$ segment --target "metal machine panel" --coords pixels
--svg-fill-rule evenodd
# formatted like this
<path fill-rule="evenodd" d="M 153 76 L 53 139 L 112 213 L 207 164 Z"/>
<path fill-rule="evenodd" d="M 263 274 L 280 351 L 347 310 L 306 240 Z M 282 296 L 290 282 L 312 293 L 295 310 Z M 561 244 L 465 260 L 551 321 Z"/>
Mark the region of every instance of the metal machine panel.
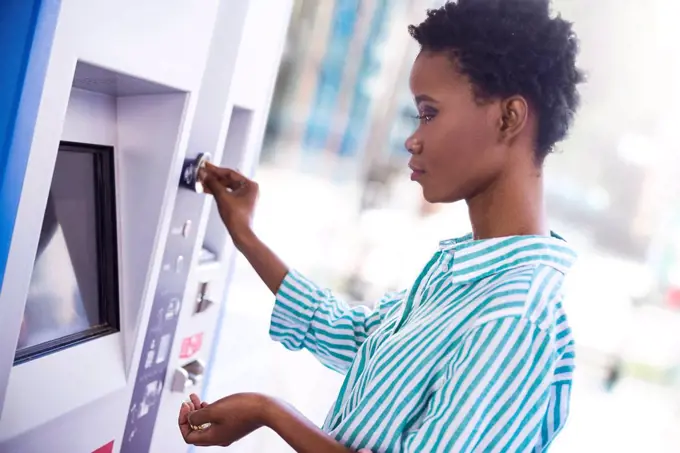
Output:
<path fill-rule="evenodd" d="M 8 121 L 11 137 L 3 136 L 1 193 L 3 206 L 1 255 L 4 273 L 0 303 L 3 307 L 0 351 L 0 401 L 0 452 L 163 452 L 186 448 L 176 429 L 176 409 L 188 390 L 201 392 L 205 358 L 209 357 L 233 252 L 222 230 L 207 238 L 211 201 L 179 184 L 185 161 L 207 152 L 221 162 L 233 108 L 234 76 L 242 49 L 244 23 L 262 12 L 252 8 L 252 2 L 207 0 L 156 0 L 140 3 L 133 0 L 8 1 L 1 4 L 3 34 L 10 29 L 17 40 L 11 63 L 0 79 L 12 98 L 0 98 L 0 121 Z M 64 181 L 63 166 L 75 169 L 75 163 L 57 159 L 59 144 L 68 141 L 77 147 L 106 149 L 113 157 L 114 214 L 118 288 L 118 322 L 76 342 L 68 335 L 58 336 L 59 348 L 41 349 L 47 336 L 33 336 L 32 351 L 15 361 L 15 346 L 20 338 L 41 230 L 54 202 L 48 202 L 51 181 Z M 269 99 L 255 105 L 258 127 L 246 130 L 245 142 L 249 144 L 230 159 L 253 167 L 258 151 L 252 149 L 263 132 Z M 64 235 L 67 252 L 80 215 L 85 236 L 93 214 L 72 205 L 84 197 L 75 196 L 69 212 L 79 214 L 64 221 L 70 232 Z M 98 286 L 76 272 L 69 280 L 80 300 Z M 281 49 L 260 60 L 272 87 Z M 96 309 L 81 309 L 89 320 L 103 319 Z M 49 294 L 56 279 L 40 280 Z M 221 249 L 210 252 L 210 240 L 220 242 Z M 22 180 L 41 182 L 22 186 Z M 115 284 L 115 275 L 104 283 Z"/>

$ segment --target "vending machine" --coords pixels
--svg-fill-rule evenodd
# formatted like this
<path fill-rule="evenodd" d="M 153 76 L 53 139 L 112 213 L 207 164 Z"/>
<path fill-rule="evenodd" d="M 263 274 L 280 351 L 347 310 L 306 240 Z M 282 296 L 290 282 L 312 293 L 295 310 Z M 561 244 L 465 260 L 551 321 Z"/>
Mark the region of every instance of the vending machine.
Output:
<path fill-rule="evenodd" d="M 4 67 L 0 79 L 0 299 L 0 453 L 174 453 L 188 450 L 177 430 L 177 410 L 190 391 L 200 393 L 210 370 L 210 358 L 235 251 L 210 198 L 203 195 L 195 179 L 196 169 L 207 161 L 251 172 L 256 166 L 293 0 L 4 0 L 0 5 L 0 49 Z"/>

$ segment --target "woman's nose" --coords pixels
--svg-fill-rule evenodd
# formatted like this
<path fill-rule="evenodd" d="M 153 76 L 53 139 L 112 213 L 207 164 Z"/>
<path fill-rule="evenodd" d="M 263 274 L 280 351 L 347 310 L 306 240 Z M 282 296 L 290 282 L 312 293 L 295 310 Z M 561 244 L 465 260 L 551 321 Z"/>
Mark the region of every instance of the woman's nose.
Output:
<path fill-rule="evenodd" d="M 416 138 L 412 136 L 407 139 L 405 143 L 405 147 L 409 153 L 416 155 L 421 153 L 422 151 L 422 142 Z"/>

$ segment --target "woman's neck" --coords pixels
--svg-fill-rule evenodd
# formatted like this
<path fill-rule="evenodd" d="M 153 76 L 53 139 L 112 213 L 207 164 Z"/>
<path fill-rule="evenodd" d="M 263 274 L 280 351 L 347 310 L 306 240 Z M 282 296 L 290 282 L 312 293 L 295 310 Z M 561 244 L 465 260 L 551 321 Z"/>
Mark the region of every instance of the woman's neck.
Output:
<path fill-rule="evenodd" d="M 484 191 L 466 201 L 468 206 L 469 215 L 475 239 L 483 239 L 522 235 L 548 235 L 543 193 L 543 184 L 542 171 L 531 165 L 523 170 L 511 172 L 501 176 Z"/>

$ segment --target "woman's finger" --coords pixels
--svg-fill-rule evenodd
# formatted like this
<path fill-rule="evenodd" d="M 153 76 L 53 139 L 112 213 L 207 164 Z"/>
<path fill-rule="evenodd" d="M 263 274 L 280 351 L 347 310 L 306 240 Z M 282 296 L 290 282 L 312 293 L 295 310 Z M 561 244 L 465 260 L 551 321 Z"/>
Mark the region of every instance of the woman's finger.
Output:
<path fill-rule="evenodd" d="M 188 420 L 189 424 L 194 426 L 199 427 L 206 424 L 215 422 L 216 416 L 214 409 L 215 408 L 208 405 L 205 407 L 192 412 L 188 414 Z"/>
<path fill-rule="evenodd" d="M 205 189 L 205 192 L 213 195 L 218 202 L 225 202 L 231 194 L 227 190 L 224 184 L 221 183 L 217 178 L 210 174 L 209 174 L 204 178 L 202 179 L 202 183 Z"/>
<path fill-rule="evenodd" d="M 191 428 L 188 421 L 188 415 L 192 410 L 189 403 L 183 402 L 180 408 L 178 423 L 182 435 L 185 440 L 191 431 Z"/>
<path fill-rule="evenodd" d="M 215 176 L 216 178 L 230 189 L 235 190 L 251 181 L 236 170 L 222 167 L 218 167 L 207 162 L 204 168 L 206 174 Z"/>
<path fill-rule="evenodd" d="M 183 402 L 180 408 L 178 421 L 179 425 L 188 423 L 188 413 L 191 412 L 191 408 L 187 402 Z"/>
<path fill-rule="evenodd" d="M 217 445 L 217 442 L 215 438 L 215 434 L 209 428 L 201 430 L 195 430 L 191 428 L 190 429 L 186 436 L 183 436 L 185 441 L 189 444 L 200 446 L 206 446 Z"/>
<path fill-rule="evenodd" d="M 193 394 L 190 394 L 190 400 L 194 407 L 194 409 L 198 409 L 201 408 L 201 401 L 199 397 L 195 393 L 191 393 Z"/>
<path fill-rule="evenodd" d="M 224 167 L 220 167 L 209 162 L 206 162 L 204 168 L 211 172 L 219 175 L 225 177 L 231 178 L 237 180 L 247 180 L 247 178 L 237 170 L 230 168 Z"/>

